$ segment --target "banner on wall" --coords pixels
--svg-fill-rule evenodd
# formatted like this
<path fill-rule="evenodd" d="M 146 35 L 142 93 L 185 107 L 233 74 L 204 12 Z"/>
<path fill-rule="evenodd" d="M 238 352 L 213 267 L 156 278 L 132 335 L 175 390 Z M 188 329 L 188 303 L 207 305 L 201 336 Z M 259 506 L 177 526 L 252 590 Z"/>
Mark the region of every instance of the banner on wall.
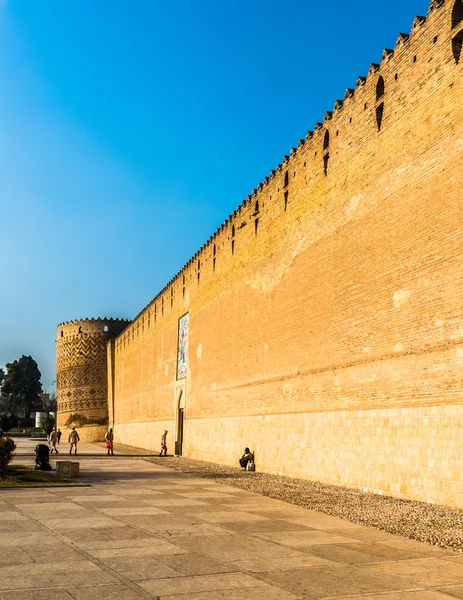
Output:
<path fill-rule="evenodd" d="M 178 348 L 177 371 L 177 379 L 181 379 L 186 377 L 187 371 L 188 349 L 189 321 L 189 313 L 188 313 L 179 319 L 178 336 Z"/>

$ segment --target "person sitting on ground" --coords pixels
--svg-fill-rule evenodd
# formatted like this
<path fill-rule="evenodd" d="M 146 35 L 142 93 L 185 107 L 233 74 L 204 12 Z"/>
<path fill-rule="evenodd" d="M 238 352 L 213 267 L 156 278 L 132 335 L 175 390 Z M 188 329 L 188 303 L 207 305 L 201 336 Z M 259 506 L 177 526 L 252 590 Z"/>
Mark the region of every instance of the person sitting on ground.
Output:
<path fill-rule="evenodd" d="M 58 441 L 58 435 L 56 429 L 53 429 L 49 437 L 49 441 L 52 447 L 50 453 L 51 455 L 55 450 L 55 453 L 59 453 L 56 447 L 56 445 Z"/>
<path fill-rule="evenodd" d="M 248 447 L 246 447 L 243 455 L 239 460 L 240 466 L 244 469 L 246 469 L 248 462 L 253 461 L 254 461 L 254 456 L 253 454 Z"/>

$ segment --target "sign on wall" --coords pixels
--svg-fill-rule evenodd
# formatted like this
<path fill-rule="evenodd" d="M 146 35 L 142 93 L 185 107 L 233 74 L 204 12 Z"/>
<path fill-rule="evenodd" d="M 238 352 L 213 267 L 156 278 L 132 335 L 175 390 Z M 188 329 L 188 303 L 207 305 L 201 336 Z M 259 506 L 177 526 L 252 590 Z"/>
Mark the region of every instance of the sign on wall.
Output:
<path fill-rule="evenodd" d="M 178 348 L 177 371 L 177 379 L 180 379 L 186 377 L 187 371 L 188 349 L 189 321 L 189 314 L 186 314 L 179 319 L 178 340 Z"/>

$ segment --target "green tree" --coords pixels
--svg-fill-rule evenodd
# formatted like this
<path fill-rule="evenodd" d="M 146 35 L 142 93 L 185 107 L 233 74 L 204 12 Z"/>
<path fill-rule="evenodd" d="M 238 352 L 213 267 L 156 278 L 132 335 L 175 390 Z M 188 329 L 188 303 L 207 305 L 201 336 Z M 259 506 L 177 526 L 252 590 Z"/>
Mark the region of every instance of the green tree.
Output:
<path fill-rule="evenodd" d="M 48 414 L 45 418 L 42 424 L 42 427 L 44 431 L 48 433 L 50 431 L 55 427 L 55 420 L 53 416 L 54 415 Z"/>
<path fill-rule="evenodd" d="M 4 432 L 6 432 L 13 427 L 14 423 L 13 417 L 8 415 L 4 412 L 0 412 L 0 429 Z"/>
<path fill-rule="evenodd" d="M 20 415 L 28 417 L 29 413 L 40 406 L 40 395 L 42 391 L 41 378 L 41 373 L 35 360 L 30 356 L 23 356 L 19 359 L 5 365 L 7 370 L 3 380 L 2 389 L 2 394 L 6 398 L 8 410 L 11 414 Z"/>
<path fill-rule="evenodd" d="M 3 381 L 4 381 L 5 374 L 4 370 L 0 367 L 0 412 L 2 412 L 6 410 L 6 404 L 5 397 L 2 390 Z"/>
<path fill-rule="evenodd" d="M 0 478 L 4 479 L 6 476 L 6 470 L 8 465 L 12 460 L 14 456 L 14 452 L 16 448 L 16 444 L 10 437 L 6 436 L 2 436 L 0 439 Z"/>

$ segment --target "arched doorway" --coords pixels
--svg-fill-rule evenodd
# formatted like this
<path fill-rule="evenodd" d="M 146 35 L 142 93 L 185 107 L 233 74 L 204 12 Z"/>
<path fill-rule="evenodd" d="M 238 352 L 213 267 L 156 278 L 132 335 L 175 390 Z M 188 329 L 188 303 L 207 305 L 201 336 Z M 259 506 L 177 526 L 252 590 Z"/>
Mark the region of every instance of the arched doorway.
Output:
<path fill-rule="evenodd" d="M 178 456 L 182 456 L 183 449 L 184 433 L 185 407 L 185 395 L 183 389 L 180 389 L 178 393 L 177 406 L 177 430 L 176 453 Z"/>

